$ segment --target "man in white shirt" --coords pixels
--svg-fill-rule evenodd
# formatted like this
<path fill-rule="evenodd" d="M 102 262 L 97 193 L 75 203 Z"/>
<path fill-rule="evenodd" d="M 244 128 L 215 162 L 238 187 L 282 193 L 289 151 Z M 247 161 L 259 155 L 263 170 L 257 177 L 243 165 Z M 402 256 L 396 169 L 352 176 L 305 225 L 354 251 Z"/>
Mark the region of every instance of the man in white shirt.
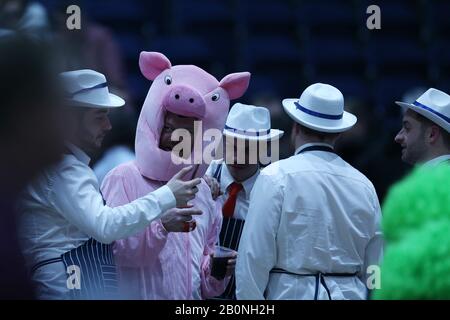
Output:
<path fill-rule="evenodd" d="M 224 193 L 216 199 L 217 203 L 220 207 L 223 215 L 223 220 L 219 240 L 219 245 L 237 251 L 249 205 L 251 191 L 260 171 L 260 160 L 258 150 L 270 148 L 272 141 L 276 141 L 282 137 L 283 131 L 271 128 L 270 113 L 266 108 L 236 103 L 230 110 L 223 133 L 223 141 L 225 141 L 226 159 L 225 164 L 223 159 L 213 161 L 207 170 L 205 178 L 214 190 L 215 185 L 211 178 L 216 179 L 219 185 L 219 190 Z M 235 282 L 233 277 L 220 298 L 225 299 L 235 299 Z M 243 159 L 240 159 L 240 155 L 244 155 Z M 272 151 L 276 153 L 277 149 Z"/>
<path fill-rule="evenodd" d="M 236 271 L 237 299 L 365 299 L 367 295 L 366 281 L 368 266 L 378 264 L 382 254 L 382 241 L 380 227 L 381 211 L 374 187 L 366 177 L 333 152 L 334 144 L 340 133 L 350 129 L 357 121 L 355 116 L 344 111 L 344 100 L 340 91 L 329 85 L 317 83 L 310 86 L 304 91 L 299 99 L 285 99 L 283 103 L 284 109 L 295 122 L 292 137 L 297 150 L 294 156 L 270 165 L 261 172 L 252 191 L 249 210 L 240 244 Z"/>
<path fill-rule="evenodd" d="M 414 165 L 418 164 L 433 165 L 450 161 L 450 96 L 444 92 L 433 88 L 430 88 L 415 101 L 413 103 L 395 102 L 400 106 L 406 109 L 403 117 L 402 128 L 396 136 L 395 141 L 402 146 L 402 160 L 407 163 Z"/>
<path fill-rule="evenodd" d="M 120 107 L 125 103 L 121 98 L 109 92 L 104 75 L 92 70 L 79 70 L 62 73 L 60 77 L 67 94 L 67 110 L 74 120 L 66 152 L 62 160 L 56 165 L 46 170 L 25 189 L 18 204 L 20 214 L 19 229 L 21 244 L 25 258 L 37 291 L 37 297 L 41 299 L 57 299 L 80 298 L 87 299 L 116 298 L 116 271 L 111 249 L 109 244 L 114 241 L 134 234 L 142 230 L 169 209 L 185 203 L 195 197 L 200 179 L 185 182 L 180 179 L 189 171 L 189 168 L 183 169 L 170 180 L 168 184 L 126 205 L 113 208 L 104 205 L 96 176 L 89 166 L 90 159 L 89 154 L 100 148 L 104 135 L 112 128 L 107 115 L 109 108 Z M 185 222 L 190 221 L 193 215 L 202 214 L 198 210 L 188 209 L 177 209 L 176 217 L 170 221 L 183 227 Z"/>

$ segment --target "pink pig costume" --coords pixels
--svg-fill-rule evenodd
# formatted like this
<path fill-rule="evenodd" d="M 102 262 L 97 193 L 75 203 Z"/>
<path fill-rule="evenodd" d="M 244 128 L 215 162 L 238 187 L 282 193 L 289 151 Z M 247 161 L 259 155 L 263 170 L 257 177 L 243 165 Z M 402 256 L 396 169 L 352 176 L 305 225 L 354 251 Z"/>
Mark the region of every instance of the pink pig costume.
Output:
<path fill-rule="evenodd" d="M 247 89 L 250 77 L 248 72 L 230 74 L 219 82 L 212 75 L 193 65 L 184 65 L 172 66 L 170 62 L 164 55 L 154 52 L 142 52 L 139 61 L 141 71 L 146 78 L 153 81 L 143 106 L 138 123 L 135 143 L 136 160 L 119 166 L 112 170 L 105 179 L 102 186 L 102 192 L 108 205 L 113 207 L 128 203 L 164 185 L 175 174 L 187 164 L 173 164 L 171 152 L 161 150 L 158 146 L 166 110 L 179 115 L 193 117 L 202 120 L 202 133 L 211 128 L 223 129 L 231 100 L 241 97 Z M 114 247 L 115 260 L 119 271 L 119 287 L 124 298 L 143 299 L 203 299 L 216 296 L 223 292 L 229 279 L 218 280 L 211 276 L 210 258 L 221 226 L 222 216 L 211 197 L 209 188 L 202 179 L 196 198 L 191 202 L 196 208 L 202 210 L 203 214 L 195 217 L 197 227 L 194 231 L 187 233 L 167 233 L 160 220 L 154 222 L 143 231 L 134 236 L 115 242 Z M 198 166 L 195 176 L 202 177 L 207 169 L 207 164 L 203 163 Z M 193 173 L 188 173 L 187 178 L 191 178 Z M 204 148 L 208 143 L 202 142 Z"/>

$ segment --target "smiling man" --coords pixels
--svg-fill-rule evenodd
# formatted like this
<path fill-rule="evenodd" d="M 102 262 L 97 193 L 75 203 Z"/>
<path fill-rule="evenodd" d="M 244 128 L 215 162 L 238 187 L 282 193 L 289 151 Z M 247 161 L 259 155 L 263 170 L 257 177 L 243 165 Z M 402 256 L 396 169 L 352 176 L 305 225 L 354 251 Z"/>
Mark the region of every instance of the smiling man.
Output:
<path fill-rule="evenodd" d="M 395 141 L 402 146 L 402 161 L 413 165 L 418 164 L 424 164 L 433 165 L 450 160 L 450 96 L 444 92 L 433 88 L 430 88 L 413 103 L 395 102 L 400 106 L 407 108 L 404 114 L 402 128 L 396 136 Z"/>
<path fill-rule="evenodd" d="M 182 116 L 171 112 L 167 112 L 165 117 L 163 126 L 160 137 L 159 148 L 165 151 L 172 151 L 179 142 L 174 139 L 170 139 L 175 130 L 186 130 L 190 137 L 194 137 L 195 129 L 194 131 L 196 118 Z M 189 154 L 184 154 L 184 151 L 189 151 L 189 148 L 180 148 L 180 157 L 187 158 L 191 155 Z M 194 139 L 190 139 L 190 149 L 194 148 Z"/>
<path fill-rule="evenodd" d="M 262 157 L 260 149 L 265 147 L 270 148 L 274 142 L 278 143 L 284 132 L 280 130 L 271 128 L 270 113 L 267 108 L 237 103 L 231 109 L 222 135 L 225 142 L 225 159 L 214 160 L 210 165 L 205 177 L 208 181 L 212 190 L 219 191 L 212 196 L 216 197 L 222 194 L 217 200 L 217 204 L 221 208 L 223 219 L 219 240 L 219 245 L 238 251 L 241 235 L 250 204 L 250 195 L 255 182 L 259 175 L 261 162 L 267 162 Z M 225 292 L 219 298 L 236 300 L 234 274 Z M 217 187 L 211 177 L 217 179 Z M 272 151 L 277 154 L 278 149 Z"/>

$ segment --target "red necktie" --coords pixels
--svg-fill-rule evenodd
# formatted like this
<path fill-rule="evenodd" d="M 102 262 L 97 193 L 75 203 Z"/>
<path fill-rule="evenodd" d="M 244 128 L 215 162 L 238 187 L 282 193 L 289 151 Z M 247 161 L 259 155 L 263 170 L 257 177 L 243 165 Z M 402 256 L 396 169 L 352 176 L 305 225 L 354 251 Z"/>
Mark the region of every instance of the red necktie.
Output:
<path fill-rule="evenodd" d="M 235 208 L 237 195 L 242 189 L 243 188 L 242 184 L 241 184 L 234 182 L 229 186 L 228 190 L 228 194 L 229 194 L 228 198 L 225 202 L 222 209 L 223 215 L 223 216 L 227 218 L 231 218 L 233 216 Z"/>

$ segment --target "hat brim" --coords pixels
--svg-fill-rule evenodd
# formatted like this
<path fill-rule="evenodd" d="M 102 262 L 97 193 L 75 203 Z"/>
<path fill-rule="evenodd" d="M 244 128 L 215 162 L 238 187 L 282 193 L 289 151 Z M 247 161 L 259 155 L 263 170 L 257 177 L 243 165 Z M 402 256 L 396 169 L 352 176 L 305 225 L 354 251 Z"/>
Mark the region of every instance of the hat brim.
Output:
<path fill-rule="evenodd" d="M 298 99 L 290 98 L 292 99 L 285 99 L 282 101 L 283 107 L 286 113 L 296 122 L 302 125 L 316 131 L 327 133 L 337 133 L 344 132 L 352 128 L 356 124 L 357 120 L 356 116 L 346 111 L 343 112 L 343 118 L 339 121 L 319 118 L 305 113 L 297 109 L 294 102 L 298 102 Z"/>
<path fill-rule="evenodd" d="M 82 107 L 99 108 L 116 108 L 121 107 L 125 105 L 125 100 L 115 94 L 109 93 L 109 101 L 106 103 L 88 101 L 84 99 L 80 98 L 76 99 L 69 99 L 69 101 L 73 103 Z"/>
<path fill-rule="evenodd" d="M 399 106 L 410 109 L 420 114 L 431 121 L 435 123 L 439 126 L 443 128 L 445 130 L 450 133 L 450 124 L 448 123 L 443 119 L 437 115 L 427 110 L 410 103 L 407 103 L 399 101 L 395 101 L 395 103 Z"/>
<path fill-rule="evenodd" d="M 226 136 L 232 137 L 245 140 L 256 141 L 260 141 L 275 140 L 279 139 L 283 136 L 284 132 L 284 131 L 276 129 L 270 129 L 270 130 L 269 134 L 261 136 L 253 136 L 245 135 L 237 133 L 224 129 L 223 134 Z"/>

